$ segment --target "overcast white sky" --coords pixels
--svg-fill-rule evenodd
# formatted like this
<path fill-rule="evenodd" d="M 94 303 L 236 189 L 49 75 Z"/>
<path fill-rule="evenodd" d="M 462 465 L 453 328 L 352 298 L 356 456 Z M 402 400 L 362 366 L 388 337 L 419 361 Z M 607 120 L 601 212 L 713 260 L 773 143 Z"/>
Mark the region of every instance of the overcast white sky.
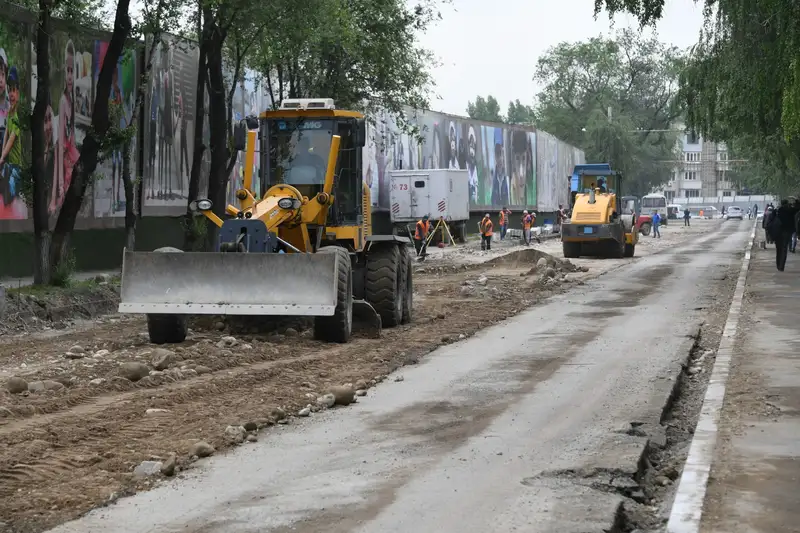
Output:
<path fill-rule="evenodd" d="M 593 17 L 594 0 L 455 0 L 443 10 L 443 20 L 421 37 L 421 43 L 436 54 L 442 64 L 434 72 L 437 93 L 441 98 L 432 100 L 431 109 L 465 116 L 467 103 L 478 95 L 493 95 L 499 100 L 504 113 L 509 101 L 517 99 L 531 105 L 537 88 L 532 80 L 537 58 L 550 47 L 564 41 L 577 41 L 611 31 L 608 15 L 602 12 L 595 21 Z M 689 47 L 696 43 L 703 22 L 702 7 L 691 0 L 667 0 L 664 16 L 657 29 L 661 41 L 683 47 Z M 628 26 L 638 28 L 636 21 L 630 16 L 616 16 L 615 28 Z"/>

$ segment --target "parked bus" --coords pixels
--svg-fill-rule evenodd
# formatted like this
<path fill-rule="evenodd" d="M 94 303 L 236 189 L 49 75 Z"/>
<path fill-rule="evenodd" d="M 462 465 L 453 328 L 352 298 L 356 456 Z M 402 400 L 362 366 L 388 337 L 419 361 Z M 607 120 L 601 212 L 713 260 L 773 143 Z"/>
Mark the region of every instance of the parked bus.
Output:
<path fill-rule="evenodd" d="M 642 213 L 645 214 L 652 215 L 655 210 L 661 216 L 661 225 L 668 225 L 667 198 L 662 194 L 648 194 L 643 197 L 641 201 Z"/>

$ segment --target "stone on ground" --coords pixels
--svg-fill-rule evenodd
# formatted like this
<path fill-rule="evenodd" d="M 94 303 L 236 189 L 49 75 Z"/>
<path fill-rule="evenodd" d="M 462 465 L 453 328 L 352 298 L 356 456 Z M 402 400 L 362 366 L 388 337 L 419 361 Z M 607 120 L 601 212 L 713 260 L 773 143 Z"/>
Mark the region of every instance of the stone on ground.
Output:
<path fill-rule="evenodd" d="M 201 458 L 209 457 L 216 451 L 214 447 L 204 441 L 199 441 L 192 446 L 191 450 L 191 454 Z"/>
<path fill-rule="evenodd" d="M 20 394 L 24 392 L 28 391 L 28 383 L 25 379 L 18 377 L 12 377 L 6 382 L 6 387 L 9 393 L 14 394 Z"/>
<path fill-rule="evenodd" d="M 352 386 L 336 386 L 329 389 L 329 394 L 333 394 L 335 401 L 335 405 L 349 405 L 355 401 L 355 391 Z"/>
<path fill-rule="evenodd" d="M 125 362 L 120 365 L 119 372 L 120 376 L 134 382 L 138 381 L 149 375 L 150 369 L 147 365 L 139 362 Z"/>

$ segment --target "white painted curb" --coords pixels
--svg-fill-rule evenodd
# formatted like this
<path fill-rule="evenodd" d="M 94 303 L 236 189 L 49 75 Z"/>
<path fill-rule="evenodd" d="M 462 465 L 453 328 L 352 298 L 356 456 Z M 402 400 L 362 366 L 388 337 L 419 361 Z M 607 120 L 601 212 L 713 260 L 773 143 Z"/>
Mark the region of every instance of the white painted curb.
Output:
<path fill-rule="evenodd" d="M 757 220 L 751 232 L 737 282 L 710 379 L 688 455 L 678 486 L 666 529 L 666 533 L 699 533 L 706 491 L 718 434 L 718 426 L 724 399 L 745 287 L 757 225 Z"/>

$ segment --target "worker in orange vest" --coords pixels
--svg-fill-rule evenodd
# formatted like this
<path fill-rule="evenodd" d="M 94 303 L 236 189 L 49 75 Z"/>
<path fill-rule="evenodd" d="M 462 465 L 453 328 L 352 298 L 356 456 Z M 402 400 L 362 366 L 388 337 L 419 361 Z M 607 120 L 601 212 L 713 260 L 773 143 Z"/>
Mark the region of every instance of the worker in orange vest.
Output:
<path fill-rule="evenodd" d="M 431 230 L 431 224 L 429 220 L 429 216 L 425 215 L 421 220 L 417 221 L 414 238 L 415 248 L 418 256 L 422 256 L 426 255 L 427 241 L 428 236 Z"/>
<path fill-rule="evenodd" d="M 531 241 L 531 229 L 534 222 L 534 216 L 524 209 L 522 218 L 523 238 L 525 245 L 530 245 Z"/>
<path fill-rule="evenodd" d="M 499 214 L 499 222 L 501 234 L 500 235 L 501 240 L 504 240 L 506 233 L 508 228 L 509 216 L 511 212 L 507 207 L 503 207 Z"/>
<path fill-rule="evenodd" d="M 491 250 L 491 244 L 493 233 L 493 224 L 490 218 L 490 214 L 486 213 L 484 217 L 479 224 L 479 231 L 481 235 L 481 250 Z"/>

